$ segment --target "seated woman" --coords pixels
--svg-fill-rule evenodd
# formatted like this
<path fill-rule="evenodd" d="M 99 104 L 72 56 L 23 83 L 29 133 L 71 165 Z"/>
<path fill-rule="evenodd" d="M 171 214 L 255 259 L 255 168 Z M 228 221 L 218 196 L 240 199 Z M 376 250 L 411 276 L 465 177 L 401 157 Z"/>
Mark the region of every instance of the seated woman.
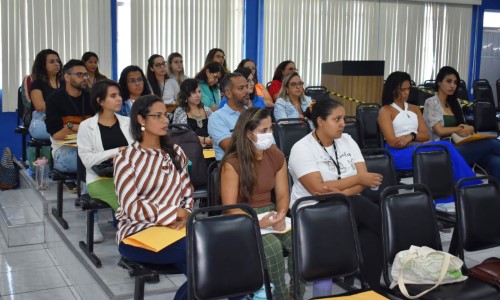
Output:
<path fill-rule="evenodd" d="M 169 77 L 174 78 L 177 82 L 179 86 L 181 85 L 184 80 L 188 78 L 184 73 L 183 58 L 181 54 L 177 52 L 172 52 L 167 58 L 168 67 L 167 69 L 167 73 Z"/>
<path fill-rule="evenodd" d="M 138 98 L 133 105 L 130 120 L 131 134 L 134 140 L 132 144 L 117 155 L 115 162 L 115 172 L 114 177 L 119 206 L 115 216 L 119 220 L 116 238 L 121 255 L 131 260 L 145 263 L 160 264 L 173 264 L 187 276 L 186 242 L 184 238 L 159 251 L 155 252 L 123 243 L 123 239 L 142 230 L 154 226 L 166 226 L 176 229 L 182 229 L 185 225 L 193 206 L 193 189 L 187 169 L 188 159 L 180 147 L 172 143 L 168 133 L 168 113 L 162 99 L 154 94 Z M 187 283 L 184 283 L 177 292 L 174 299 L 186 299 Z M 140 176 L 147 172 L 148 176 Z"/>
<path fill-rule="evenodd" d="M 213 111 L 217 110 L 221 100 L 221 94 L 218 88 L 218 84 L 219 80 L 223 78 L 225 74 L 224 68 L 220 63 L 216 62 L 210 62 L 204 66 L 200 72 L 194 78 L 200 81 L 201 97 L 203 104 L 208 107 Z"/>
<path fill-rule="evenodd" d="M 89 76 L 87 80 L 88 90 L 90 91 L 92 87 L 97 81 L 107 79 L 107 77 L 101 74 L 98 67 L 99 59 L 96 53 L 92 52 L 85 52 L 82 56 L 81 60 L 85 63 L 85 66 Z"/>
<path fill-rule="evenodd" d="M 253 78 L 252 72 L 250 69 L 246 68 L 239 68 L 234 71 L 234 73 L 238 73 L 243 75 L 247 81 L 247 85 L 249 93 L 248 99 L 246 100 L 245 105 L 248 108 L 252 107 L 265 108 L 264 99 L 256 94 L 255 89 L 254 76 Z M 219 109 L 223 107 L 224 107 L 227 101 L 227 97 L 223 97 L 219 105 Z"/>
<path fill-rule="evenodd" d="M 228 70 L 226 56 L 223 50 L 219 48 L 212 48 L 207 54 L 204 64 L 205 66 L 210 63 L 212 62 L 216 62 L 220 64 L 223 68 L 224 69 L 224 73 L 230 73 L 229 68 Z"/>
<path fill-rule="evenodd" d="M 188 124 L 191 129 L 197 134 L 201 144 L 205 147 L 213 145 L 213 142 L 208 133 L 208 119 L 213 112 L 201 102 L 201 93 L 198 80 L 194 79 L 185 79 L 180 86 L 180 91 L 178 95 L 177 103 L 178 107 L 175 110 L 172 123 L 175 124 Z"/>
<path fill-rule="evenodd" d="M 162 55 L 154 54 L 148 59 L 148 64 L 146 76 L 151 87 L 153 94 L 154 94 L 162 98 L 166 106 L 169 113 L 175 111 L 175 98 L 179 91 L 179 85 L 175 78 L 170 78 L 167 72 L 167 66 L 165 60 Z"/>
<path fill-rule="evenodd" d="M 287 177 L 287 166 L 283 153 L 273 145 L 272 124 L 271 117 L 267 109 L 251 108 L 242 113 L 237 122 L 232 135 L 232 140 L 228 150 L 221 162 L 221 196 L 223 204 L 245 203 L 249 205 L 259 214 L 266 214 L 259 222 L 261 228 L 271 227 L 277 230 L 282 230 L 286 229 L 285 216 L 289 206 L 289 191 Z M 285 271 L 284 258 L 282 254 L 284 248 L 291 254 L 291 231 L 283 234 L 267 234 L 262 236 L 263 244 L 269 270 L 270 280 L 275 286 L 275 299 L 289 299 L 289 292 L 285 280 Z M 293 280 L 293 260 L 289 256 L 288 261 L 288 271 Z M 274 188 L 276 196 L 276 206 L 271 201 L 271 192 Z M 244 213 L 239 210 L 230 213 Z"/>
<path fill-rule="evenodd" d="M 348 134 L 343 134 L 345 110 L 341 103 L 335 100 L 321 100 L 312 105 L 312 121 L 316 129 L 300 140 L 292 147 L 289 160 L 289 169 L 294 183 L 291 194 L 292 205 L 297 199 L 308 196 L 329 193 L 341 193 L 349 196 L 357 225 L 363 259 L 361 270 L 369 284 L 373 287 L 378 287 L 382 268 L 381 229 L 380 211 L 378 206 L 366 197 L 359 195 L 366 187 L 378 187 L 382 181 L 382 175 L 374 173 L 369 173 L 358 145 Z M 315 282 L 313 288 L 313 296 L 324 296 L 331 295 L 332 279 Z"/>
<path fill-rule="evenodd" d="M 474 132 L 474 127 L 466 124 L 462 109 L 457 99 L 457 89 L 460 78 L 458 73 L 453 67 L 445 66 L 440 69 L 436 77 L 435 83 L 436 95 L 426 100 L 423 115 L 427 125 L 430 129 L 431 141 L 437 141 L 443 138 L 449 137 L 451 134 L 455 133 L 461 136 L 467 136 Z M 500 181 L 500 142 L 496 139 L 485 139 L 476 141 L 455 147 L 469 165 L 478 164 L 486 168 L 488 172 Z"/>
<path fill-rule="evenodd" d="M 386 142 L 386 147 L 392 155 L 395 169 L 398 170 L 413 170 L 413 162 L 412 157 L 416 141 L 421 143 L 429 141 L 429 131 L 426 125 L 421 112 L 417 106 L 407 103 L 410 87 L 410 75 L 404 72 L 393 72 L 387 78 L 383 88 L 382 101 L 383 107 L 379 110 L 378 122 Z M 448 149 L 452 163 L 455 182 L 464 177 L 474 177 L 475 175 L 470 167 L 453 145 L 445 141 L 438 141 L 433 143 L 443 145 Z M 446 202 L 453 201 L 453 196 L 448 199 L 444 199 L 439 202 Z"/>
<path fill-rule="evenodd" d="M 281 90 L 282 86 L 282 82 L 284 78 L 288 76 L 297 71 L 294 61 L 288 60 L 280 63 L 275 70 L 272 80 L 271 84 L 268 89 L 269 93 L 274 101 L 276 101 L 279 97 L 279 91 Z"/>
<path fill-rule="evenodd" d="M 130 65 L 123 69 L 120 75 L 119 82 L 121 95 L 123 100 L 121 109 L 119 114 L 123 116 L 130 116 L 131 108 L 135 100 L 141 96 L 150 95 L 151 93 L 146 77 L 144 73 L 140 67 L 134 65 Z"/>
<path fill-rule="evenodd" d="M 274 111 L 274 115 L 276 120 L 287 118 L 305 118 L 304 114 L 311 104 L 312 100 L 309 96 L 305 96 L 303 88 L 304 83 L 297 72 L 295 72 L 290 75 L 284 78 L 282 86 L 277 100 L 275 104 Z"/>
<path fill-rule="evenodd" d="M 248 68 L 253 71 L 252 72 L 254 82 L 255 86 L 255 94 L 263 98 L 265 103 L 266 108 L 267 107 L 272 107 L 274 106 L 274 102 L 272 98 L 267 90 L 265 85 L 259 82 L 256 70 L 256 64 L 253 60 L 246 58 L 248 59 L 243 59 L 238 65 L 238 69 L 244 68 Z"/>
<path fill-rule="evenodd" d="M 49 95 L 56 91 L 64 88 L 64 84 L 61 78 L 62 63 L 57 52 L 50 49 L 46 49 L 39 52 L 36 57 L 32 67 L 32 76 L 33 80 L 30 91 L 30 97 L 32 100 L 32 110 L 33 108 L 32 118 L 29 127 L 30 134 L 33 138 L 43 140 L 50 140 L 50 135 L 47 131 L 45 121 L 46 99 L 47 101 Z"/>
<path fill-rule="evenodd" d="M 93 198 L 106 202 L 115 212 L 118 207 L 118 203 L 114 187 L 113 178 L 105 178 L 101 177 L 93 171 L 92 166 L 99 164 L 106 161 L 112 161 L 119 151 L 123 149 L 133 141 L 130 132 L 130 118 L 116 114 L 121 109 L 122 101 L 118 83 L 105 79 L 94 83 L 90 98 L 92 108 L 97 112 L 94 116 L 80 123 L 79 129 L 77 134 L 78 154 L 86 170 L 86 181 L 88 194 Z M 94 224 L 94 242 L 101 241 L 103 238 L 98 227 L 97 220 Z"/>

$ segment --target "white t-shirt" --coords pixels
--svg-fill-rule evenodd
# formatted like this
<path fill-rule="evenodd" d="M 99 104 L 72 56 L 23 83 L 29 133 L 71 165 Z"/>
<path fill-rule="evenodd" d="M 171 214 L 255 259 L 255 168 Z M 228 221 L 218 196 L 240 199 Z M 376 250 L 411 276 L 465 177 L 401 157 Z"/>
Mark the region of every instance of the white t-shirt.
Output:
<path fill-rule="evenodd" d="M 299 178 L 308 174 L 319 171 L 324 181 L 337 180 L 338 176 L 337 169 L 331 158 L 336 161 L 335 153 L 333 145 L 326 147 L 329 156 L 315 138 L 312 132 L 299 141 L 292 147 L 289 159 L 289 170 L 294 182 L 291 194 L 291 205 L 299 198 L 311 195 L 304 186 L 300 183 Z M 346 178 L 357 174 L 356 163 L 365 161 L 357 144 L 349 134 L 343 133 L 342 136 L 334 141 L 336 146 L 340 169 L 341 178 Z"/>
<path fill-rule="evenodd" d="M 166 80 L 165 85 L 161 84 L 159 85 L 160 91 L 163 91 L 162 98 L 163 102 L 168 105 L 176 104 L 175 103 L 176 98 L 177 100 L 177 94 L 179 93 L 180 89 L 179 85 L 175 79 L 176 78 L 170 78 Z"/>

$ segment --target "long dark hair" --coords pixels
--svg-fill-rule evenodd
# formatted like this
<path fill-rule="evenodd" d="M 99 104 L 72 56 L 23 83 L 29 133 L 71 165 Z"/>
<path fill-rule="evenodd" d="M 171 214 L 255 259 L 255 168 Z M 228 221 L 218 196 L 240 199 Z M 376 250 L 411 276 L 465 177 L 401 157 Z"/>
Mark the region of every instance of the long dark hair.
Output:
<path fill-rule="evenodd" d="M 123 69 L 120 75 L 119 81 L 120 91 L 122 98 L 122 99 L 126 100 L 130 98 L 130 92 L 128 88 L 127 81 L 127 77 L 130 72 L 134 72 L 136 71 L 140 72 L 143 82 L 143 91 L 141 95 L 142 96 L 146 95 L 150 95 L 151 93 L 146 77 L 144 73 L 140 67 L 134 65 L 130 65 Z"/>
<path fill-rule="evenodd" d="M 222 49 L 218 48 L 212 48 L 208 53 L 205 60 L 205 65 L 214 61 L 214 57 L 217 52 L 222 52 L 225 57 L 225 53 Z M 224 63 L 222 64 L 222 68 L 223 66 L 225 72 L 228 72 L 227 63 L 227 61 L 224 57 Z"/>
<path fill-rule="evenodd" d="M 257 150 L 250 139 L 247 138 L 247 132 L 255 129 L 263 119 L 271 117 L 269 110 L 253 107 L 244 111 L 240 116 L 235 126 L 230 144 L 226 153 L 221 162 L 221 166 L 231 158 L 236 158 L 240 166 L 239 183 L 239 196 L 244 199 L 250 200 L 254 186 L 256 182 L 256 177 L 255 163 L 257 155 Z"/>
<path fill-rule="evenodd" d="M 139 115 L 146 119 L 151 107 L 154 103 L 159 102 L 163 103 L 163 100 L 159 97 L 155 95 L 145 95 L 147 96 L 142 96 L 135 100 L 132 106 L 130 117 L 130 129 L 132 137 L 135 141 L 142 142 L 143 138 L 143 133 L 141 130 L 141 125 L 138 120 Z M 181 170 L 181 158 L 177 153 L 174 148 L 174 144 L 169 134 L 159 137 L 161 149 L 165 151 L 169 155 L 173 162 L 177 170 Z"/>
<path fill-rule="evenodd" d="M 409 81 L 411 84 L 411 78 L 409 74 L 405 72 L 397 71 L 390 74 L 387 78 L 385 82 L 383 87 L 382 98 L 382 105 L 389 105 L 393 103 L 395 99 L 399 97 L 401 92 L 401 87 L 404 81 Z"/>
<path fill-rule="evenodd" d="M 237 69 L 244 68 L 244 66 L 247 62 L 251 62 L 253 63 L 255 67 L 257 67 L 255 61 L 251 59 L 247 58 L 245 59 L 244 59 L 238 64 Z M 254 81 L 257 85 L 258 82 L 258 79 L 257 70 L 255 70 Z"/>
<path fill-rule="evenodd" d="M 97 81 L 93 86 L 90 95 L 90 105 L 94 110 L 96 112 L 101 113 L 103 110 L 101 103 L 101 102 L 105 100 L 108 94 L 109 87 L 114 86 L 119 89 L 120 89 L 120 87 L 118 83 L 112 80 L 107 79 L 103 79 L 105 80 Z"/>
<path fill-rule="evenodd" d="M 32 66 L 32 74 L 33 80 L 42 80 L 48 82 L 49 80 L 46 68 L 46 62 L 48 54 L 55 54 L 59 60 L 60 69 L 56 76 L 56 80 L 60 80 L 61 78 L 63 65 L 58 53 L 51 49 L 44 49 L 39 52 L 36 56 L 34 62 Z"/>
<path fill-rule="evenodd" d="M 225 75 L 226 73 L 222 65 L 217 62 L 211 62 L 207 64 L 196 74 L 195 79 L 201 80 L 207 83 L 208 78 L 206 74 L 207 69 L 210 73 L 215 73 L 220 72 L 221 74 L 221 80 Z"/>
<path fill-rule="evenodd" d="M 277 80 L 282 81 L 283 79 L 283 74 L 282 74 L 288 64 L 292 63 L 296 64 L 294 62 L 290 60 L 287 60 L 282 62 L 276 67 L 272 80 Z"/>
<path fill-rule="evenodd" d="M 186 113 L 190 111 L 190 107 L 188 104 L 188 99 L 191 95 L 194 91 L 195 92 L 199 84 L 198 80 L 194 79 L 187 79 L 182 82 L 180 86 L 180 90 L 177 96 L 177 102 L 179 106 L 183 108 L 186 112 Z M 204 106 L 202 100 L 197 107 L 202 108 Z"/>
<path fill-rule="evenodd" d="M 154 60 L 159 57 L 163 58 L 164 57 L 158 54 L 152 54 L 148 60 L 147 73 L 146 72 L 147 79 L 151 87 L 154 94 L 160 97 L 163 97 L 161 89 L 160 91 L 159 83 L 154 72 L 150 69 L 154 68 Z M 165 75 L 164 74 L 164 78 L 166 81 L 169 77 L 167 71 Z M 168 66 L 165 67 L 168 69 Z"/>
<path fill-rule="evenodd" d="M 81 60 L 85 63 L 92 57 L 95 57 L 98 63 L 99 61 L 99 59 L 96 53 L 92 52 L 88 51 L 90 52 L 85 52 L 82 56 Z M 100 80 L 107 79 L 107 77 L 101 74 L 97 65 L 95 72 L 95 78 L 96 80 Z"/>
<path fill-rule="evenodd" d="M 439 71 L 436 77 L 435 82 L 435 91 L 438 92 L 439 90 L 439 84 L 443 81 L 446 76 L 451 75 L 455 75 L 457 80 L 457 87 L 452 95 L 447 96 L 446 101 L 450 107 L 457 121 L 460 122 L 466 123 L 463 113 L 462 109 L 457 99 L 457 95 L 458 89 L 460 82 L 460 77 L 458 72 L 452 67 L 448 66 L 443 66 Z"/>

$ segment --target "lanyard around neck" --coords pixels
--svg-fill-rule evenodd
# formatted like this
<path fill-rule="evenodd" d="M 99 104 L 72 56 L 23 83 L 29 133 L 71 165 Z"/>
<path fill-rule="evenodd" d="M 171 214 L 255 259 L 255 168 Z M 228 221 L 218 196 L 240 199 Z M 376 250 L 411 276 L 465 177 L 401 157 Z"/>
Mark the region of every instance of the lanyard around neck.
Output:
<path fill-rule="evenodd" d="M 337 180 L 340 180 L 341 178 L 340 163 L 339 163 L 337 151 L 335 141 L 333 141 L 333 147 L 335 155 L 336 161 L 333 158 L 328 152 L 322 143 L 317 134 L 315 130 L 314 134 L 319 144 L 330 158 L 337 170 L 338 177 Z"/>

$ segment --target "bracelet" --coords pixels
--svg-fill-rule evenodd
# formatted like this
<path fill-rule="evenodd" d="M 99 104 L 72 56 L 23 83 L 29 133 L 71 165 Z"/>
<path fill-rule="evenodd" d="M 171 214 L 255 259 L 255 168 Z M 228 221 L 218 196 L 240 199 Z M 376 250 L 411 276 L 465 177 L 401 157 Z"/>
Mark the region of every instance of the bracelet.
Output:
<path fill-rule="evenodd" d="M 413 141 L 417 138 L 417 134 L 413 132 L 410 133 L 410 134 L 412 138 L 411 142 L 412 141 Z"/>

